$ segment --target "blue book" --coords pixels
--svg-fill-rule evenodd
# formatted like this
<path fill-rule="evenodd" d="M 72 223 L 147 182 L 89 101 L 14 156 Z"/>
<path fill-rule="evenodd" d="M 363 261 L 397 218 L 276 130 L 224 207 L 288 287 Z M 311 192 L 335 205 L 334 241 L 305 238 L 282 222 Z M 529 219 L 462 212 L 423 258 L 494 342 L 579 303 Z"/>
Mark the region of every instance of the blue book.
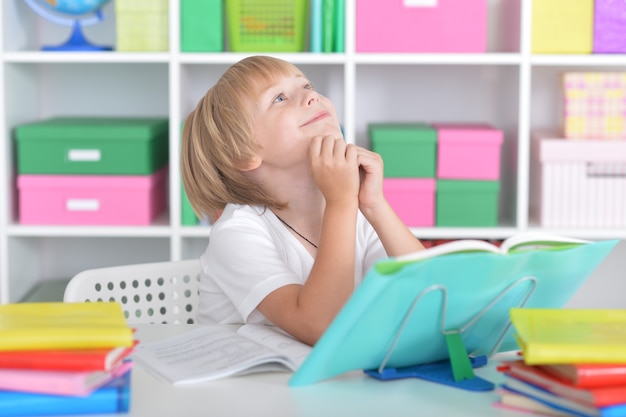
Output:
<path fill-rule="evenodd" d="M 534 235 L 529 233 L 511 237 L 498 246 L 483 241 L 465 240 L 454 241 L 402 257 L 380 260 L 368 273 L 288 383 L 292 386 L 307 385 L 351 371 L 409 367 L 449 359 L 447 333 L 460 332 L 466 352 L 474 356 L 481 355 L 491 356 L 499 351 L 518 350 L 508 312 L 512 307 L 561 308 L 617 244 L 618 240 L 592 242 L 555 236 Z"/>
<path fill-rule="evenodd" d="M 111 381 L 107 384 L 84 397 L 76 396 L 67 396 L 29 393 L 16 391 L 0 391 L 0 416 L 7 417 L 32 416 L 41 416 L 86 414 L 128 413 L 130 404 L 130 370 L 123 375 Z"/>
<path fill-rule="evenodd" d="M 322 45 L 323 27 L 322 18 L 323 0 L 311 0 L 310 4 L 311 10 L 311 18 L 310 41 L 310 52 L 318 53 L 322 51 Z"/>
<path fill-rule="evenodd" d="M 621 417 L 626 416 L 626 403 L 602 407 L 593 407 L 580 404 L 574 401 L 557 395 L 535 385 L 515 379 L 509 378 L 502 387 L 504 391 L 502 395 L 506 396 L 508 392 L 524 397 L 532 403 L 533 401 L 544 405 L 554 410 L 564 412 L 581 417 Z M 532 404 L 527 405 L 532 407 Z"/>

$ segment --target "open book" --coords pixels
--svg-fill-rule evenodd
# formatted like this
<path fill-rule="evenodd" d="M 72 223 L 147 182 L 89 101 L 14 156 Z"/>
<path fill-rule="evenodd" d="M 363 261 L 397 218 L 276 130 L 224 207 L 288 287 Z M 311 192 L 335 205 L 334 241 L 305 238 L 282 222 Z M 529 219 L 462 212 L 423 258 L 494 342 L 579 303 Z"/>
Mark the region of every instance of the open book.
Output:
<path fill-rule="evenodd" d="M 134 360 L 154 375 L 174 385 L 199 383 L 225 377 L 258 372 L 277 371 L 295 371 L 309 354 L 311 347 L 298 341 L 277 328 L 269 326 L 247 324 L 238 328 L 218 325 L 200 327 L 190 331 L 161 341 L 139 344 L 133 355 Z"/>
<path fill-rule="evenodd" d="M 424 259 L 434 258 L 433 257 L 451 254 L 478 252 L 489 252 L 503 255 L 524 252 L 522 251 L 539 250 L 564 249 L 581 244 L 590 243 L 589 241 L 567 237 L 537 233 L 522 233 L 510 237 L 505 240 L 498 246 L 487 241 L 467 239 L 461 240 L 456 240 L 432 247 L 422 251 L 381 261 L 377 264 L 377 268 L 382 269 L 389 267 L 397 269 L 399 266 Z"/>

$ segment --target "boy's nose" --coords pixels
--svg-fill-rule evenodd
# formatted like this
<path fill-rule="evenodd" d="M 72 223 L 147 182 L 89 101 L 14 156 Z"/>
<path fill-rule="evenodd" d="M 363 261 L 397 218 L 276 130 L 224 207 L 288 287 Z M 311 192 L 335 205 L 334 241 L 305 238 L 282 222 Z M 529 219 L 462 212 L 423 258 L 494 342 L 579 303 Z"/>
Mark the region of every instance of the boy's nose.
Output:
<path fill-rule="evenodd" d="M 319 96 L 317 92 L 313 91 L 308 94 L 306 103 L 310 106 L 311 105 L 318 101 L 319 101 Z"/>

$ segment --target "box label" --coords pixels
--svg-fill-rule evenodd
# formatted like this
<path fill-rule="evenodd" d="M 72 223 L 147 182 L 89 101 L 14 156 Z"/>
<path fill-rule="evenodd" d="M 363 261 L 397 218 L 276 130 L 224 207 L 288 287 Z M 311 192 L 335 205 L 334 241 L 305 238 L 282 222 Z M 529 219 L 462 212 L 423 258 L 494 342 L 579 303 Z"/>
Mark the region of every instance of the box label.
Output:
<path fill-rule="evenodd" d="M 403 3 L 405 7 L 437 7 L 438 3 L 438 0 L 403 0 Z"/>
<path fill-rule="evenodd" d="M 99 200 L 95 199 L 68 199 L 66 203 L 66 209 L 69 211 L 98 211 L 100 208 Z"/>
<path fill-rule="evenodd" d="M 101 160 L 101 151 L 98 149 L 71 149 L 68 153 L 68 161 L 92 162 L 96 162 Z"/>

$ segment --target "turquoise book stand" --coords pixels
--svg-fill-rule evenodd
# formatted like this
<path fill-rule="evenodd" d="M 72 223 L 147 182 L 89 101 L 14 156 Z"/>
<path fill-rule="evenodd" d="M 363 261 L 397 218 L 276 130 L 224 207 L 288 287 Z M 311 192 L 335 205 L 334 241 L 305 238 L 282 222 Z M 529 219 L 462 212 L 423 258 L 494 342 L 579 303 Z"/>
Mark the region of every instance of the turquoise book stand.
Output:
<path fill-rule="evenodd" d="M 292 387 L 303 386 L 335 377 L 347 372 L 361 370 L 373 377 L 384 380 L 406 377 L 418 377 L 467 389 L 490 390 L 494 386 L 488 381 L 483 382 L 474 375 L 473 369 L 486 363 L 487 359 L 497 352 L 517 350 L 518 346 L 512 333 L 509 312 L 511 307 L 561 308 L 617 244 L 617 239 L 564 246 L 560 248 L 528 250 L 504 254 L 481 251 L 452 253 L 412 262 L 388 260 L 381 261 L 371 269 L 289 382 Z"/>
<path fill-rule="evenodd" d="M 504 329 L 492 348 L 486 355 L 470 356 L 465 347 L 462 336 L 508 293 L 513 290 L 519 285 L 524 285 L 527 293 L 521 300 L 519 307 L 523 307 L 537 286 L 537 278 L 528 276 L 519 279 L 510 285 L 475 316 L 470 318 L 461 328 L 449 330 L 446 325 L 446 319 L 448 292 L 444 286 L 438 285 L 426 288 L 418 294 L 401 323 L 400 328 L 392 341 L 391 345 L 378 369 L 363 371 L 368 375 L 381 380 L 389 380 L 413 377 L 472 391 L 486 391 L 494 389 L 494 384 L 475 375 L 472 369 L 487 364 L 487 358 L 497 351 L 503 338 L 510 327 L 510 322 Z M 407 324 L 417 304 L 422 298 L 432 291 L 442 291 L 441 325 L 440 331 L 445 339 L 449 359 L 427 364 L 396 368 L 387 368 L 386 365 L 402 334 L 406 329 Z"/>

